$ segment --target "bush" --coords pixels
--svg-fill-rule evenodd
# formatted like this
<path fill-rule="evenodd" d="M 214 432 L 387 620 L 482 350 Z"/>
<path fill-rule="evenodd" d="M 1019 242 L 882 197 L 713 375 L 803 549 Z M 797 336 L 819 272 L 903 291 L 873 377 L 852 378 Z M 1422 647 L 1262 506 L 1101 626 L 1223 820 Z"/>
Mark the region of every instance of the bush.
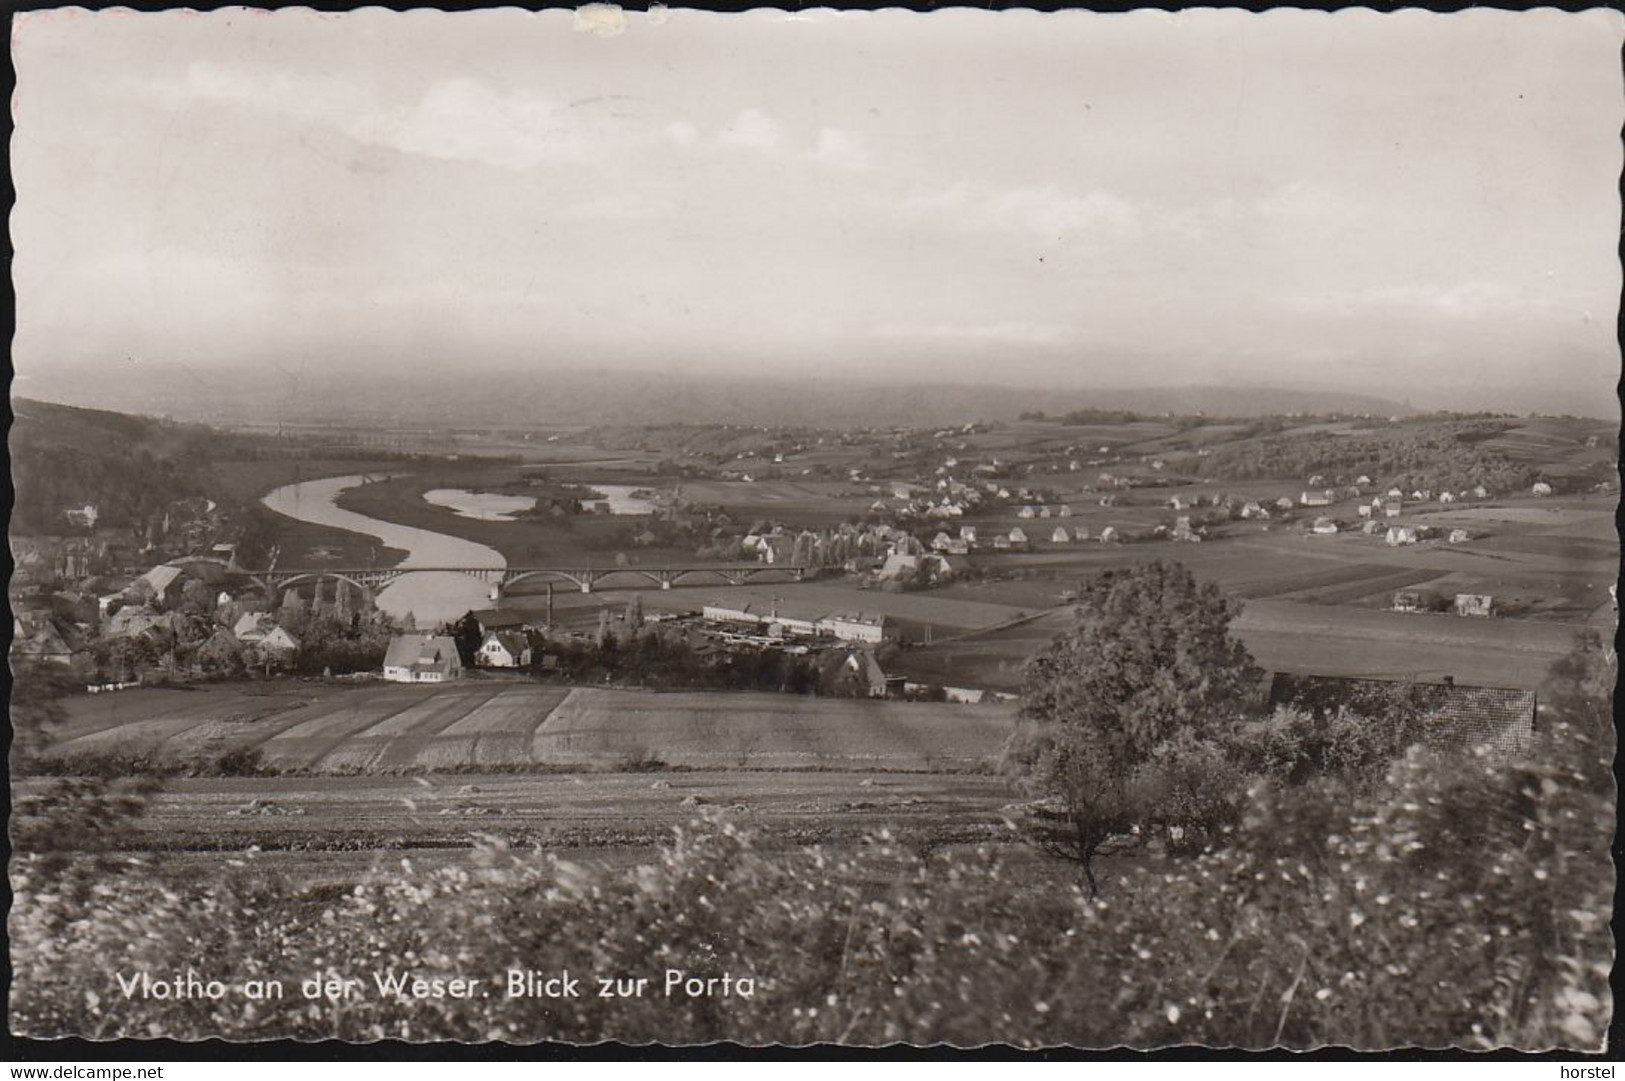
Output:
<path fill-rule="evenodd" d="M 374 873 L 342 899 L 314 900 L 244 865 L 197 884 L 167 883 L 155 868 L 126 868 L 116 886 L 92 871 L 47 872 L 26 856 L 14 866 L 12 1030 L 28 1035 L 302 1038 L 765 1043 L 1111 1045 L 1523 1047 L 1599 1049 L 1609 1017 L 1612 810 L 1562 748 L 1545 747 L 1542 766 L 1448 763 L 1411 752 L 1380 797 L 1355 799 L 1332 783 L 1254 793 L 1227 848 L 1172 865 L 1128 870 L 1108 902 L 1008 873 L 990 849 L 923 859 L 882 832 L 852 853 L 759 849 L 751 836 L 716 818 L 682 831 L 650 866 L 588 868 L 485 841 L 466 866 L 421 873 L 407 861 Z M 109 957 L 119 971 L 186 972 L 290 981 L 285 1002 L 124 999 L 111 981 Z M 501 980 L 510 968 L 652 978 L 645 998 L 506 1001 Z M 392 1001 L 372 992 L 372 971 L 496 980 L 491 999 Z M 664 998 L 665 970 L 754 981 L 750 997 Z M 362 977 L 369 993 L 340 1005 L 298 998 L 295 982 L 315 972 Z"/>

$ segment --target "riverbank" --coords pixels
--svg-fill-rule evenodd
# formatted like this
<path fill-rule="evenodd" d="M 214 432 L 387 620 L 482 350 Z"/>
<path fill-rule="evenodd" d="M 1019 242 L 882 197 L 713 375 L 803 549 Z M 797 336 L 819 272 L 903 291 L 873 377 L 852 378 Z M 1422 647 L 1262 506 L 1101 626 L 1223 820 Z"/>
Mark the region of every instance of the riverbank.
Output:
<path fill-rule="evenodd" d="M 497 550 L 511 566 L 613 566 L 620 551 L 644 564 L 696 562 L 694 551 L 673 547 L 635 547 L 631 541 L 641 519 L 634 516 L 580 514 L 557 518 L 520 515 L 511 521 L 489 521 L 460 516 L 453 510 L 428 503 L 422 495 L 434 489 L 455 488 L 477 491 L 513 491 L 521 472 L 511 468 L 465 469 L 435 469 L 350 489 L 339 494 L 336 504 L 342 509 L 383 521 L 456 537 Z"/>

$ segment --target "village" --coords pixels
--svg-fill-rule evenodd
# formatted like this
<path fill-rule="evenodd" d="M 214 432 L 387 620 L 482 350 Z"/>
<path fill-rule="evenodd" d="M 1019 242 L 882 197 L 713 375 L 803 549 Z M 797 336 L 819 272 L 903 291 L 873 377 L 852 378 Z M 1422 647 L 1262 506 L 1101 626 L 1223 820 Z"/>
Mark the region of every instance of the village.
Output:
<path fill-rule="evenodd" d="M 354 489 L 360 495 L 389 489 L 395 502 L 426 490 L 410 518 L 476 539 L 530 536 L 574 546 L 599 583 L 586 590 L 549 573 L 426 623 L 385 613 L 374 590 L 332 564 L 346 559 L 330 542 L 288 552 L 283 535 L 250 535 L 248 516 L 201 492 L 152 510 L 138 530 L 108 528 L 96 503 L 66 502 L 56 536 L 14 536 L 15 660 L 71 671 L 92 691 L 222 680 L 295 678 L 427 683 L 477 678 L 589 679 L 633 686 L 730 687 L 970 704 L 1017 699 L 1023 646 L 1039 628 L 1059 628 L 1079 576 L 1152 558 L 1184 561 L 1262 605 L 1280 595 L 1299 603 L 1290 613 L 1437 615 L 1471 621 L 1536 620 L 1532 633 L 1567 639 L 1560 623 L 1611 618 L 1614 588 L 1601 569 L 1581 612 L 1530 601 L 1543 564 L 1518 577 L 1487 561 L 1536 560 L 1584 540 L 1531 542 L 1530 521 L 1600 521 L 1615 488 L 1603 466 L 1610 450 L 1596 429 L 1568 428 L 1541 463 L 1498 454 L 1422 470 L 1320 472 L 1249 483 L 1236 456 L 1256 435 L 1235 423 L 1192 417 L 1077 424 L 1034 418 L 1015 423 L 843 432 L 733 428 L 556 433 L 541 441 L 540 462 L 570 444 L 631 450 L 618 472 L 585 471 L 496 454 L 481 437 L 439 462 L 479 490 L 432 488 L 434 473 Z M 1518 428 L 1509 420 L 1306 418 L 1276 424 L 1267 438 L 1314 462 L 1326 454 L 1297 434 L 1340 429 L 1345 444 L 1427 445 L 1442 433 L 1475 449 Z M 1271 669 L 1306 676 L 1486 682 L 1534 693 L 1541 675 L 1519 676 L 1487 654 L 1474 664 L 1340 670 L 1307 670 L 1294 643 Z M 270 584 L 240 554 L 243 548 L 312 569 L 289 589 Z M 654 590 L 636 573 L 658 561 L 692 563 L 701 574 Z M 768 578 L 732 586 L 703 570 L 757 564 Z M 506 500 L 513 516 L 458 509 L 482 499 Z M 638 649 L 663 659 L 658 678 L 626 659 Z M 1554 580 L 1571 593 L 1578 585 L 1571 570 Z M 1322 629 L 1332 639 L 1345 630 L 1334 617 Z M 620 645 L 612 672 L 600 662 Z"/>

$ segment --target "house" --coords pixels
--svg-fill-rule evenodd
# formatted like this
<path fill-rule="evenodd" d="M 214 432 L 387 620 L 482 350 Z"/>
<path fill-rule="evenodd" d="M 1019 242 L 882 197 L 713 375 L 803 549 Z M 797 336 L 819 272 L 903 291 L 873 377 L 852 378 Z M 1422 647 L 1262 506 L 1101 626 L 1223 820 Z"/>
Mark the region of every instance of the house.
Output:
<path fill-rule="evenodd" d="M 1330 489 L 1316 492 L 1306 491 L 1302 493 L 1299 501 L 1302 506 L 1329 506 L 1333 501 L 1334 494 Z"/>
<path fill-rule="evenodd" d="M 1011 549 L 1012 545 L 1010 538 L 1007 534 L 999 534 L 994 537 L 993 546 L 996 550 L 1007 550 Z"/>
<path fill-rule="evenodd" d="M 1119 541 L 1119 535 L 1115 527 L 1108 525 L 1101 530 L 1099 537 L 1100 543 L 1115 543 Z"/>
<path fill-rule="evenodd" d="M 1098 502 L 1100 507 L 1110 507 L 1114 505 L 1115 501 L 1115 496 L 1108 493 L 1101 496 Z"/>
<path fill-rule="evenodd" d="M 1402 500 L 1404 497 L 1404 492 L 1396 486 L 1390 488 L 1386 494 L 1387 498 L 1394 500 Z"/>
<path fill-rule="evenodd" d="M 1553 495 L 1553 488 L 1551 484 L 1545 481 L 1537 481 L 1532 487 L 1532 492 L 1535 496 L 1542 497 L 1547 497 Z"/>
<path fill-rule="evenodd" d="M 1179 516 L 1170 534 L 1171 539 L 1177 542 L 1186 542 L 1193 543 L 1200 542 L 1201 538 L 1192 528 L 1189 516 Z"/>
<path fill-rule="evenodd" d="M 166 564 L 161 564 L 152 568 L 138 578 L 132 587 L 138 584 L 144 585 L 152 591 L 155 602 L 161 607 L 169 607 L 180 600 L 182 589 L 182 573 L 181 568 Z"/>
<path fill-rule="evenodd" d="M 173 615 L 160 613 L 149 607 L 140 605 L 127 605 L 111 615 L 105 635 L 108 638 L 133 638 L 150 635 L 173 626 Z"/>
<path fill-rule="evenodd" d="M 968 544 L 975 544 L 977 539 L 977 530 L 975 525 L 960 525 L 959 530 L 960 538 Z"/>
<path fill-rule="evenodd" d="M 1038 516 L 1041 519 L 1049 519 L 1052 515 L 1052 511 L 1050 507 L 1046 505 L 1039 507 Z"/>
<path fill-rule="evenodd" d="M 879 576 L 885 579 L 908 577 L 918 573 L 920 566 L 920 557 L 916 555 L 899 553 L 887 556 Z"/>
<path fill-rule="evenodd" d="M 1489 618 L 1492 614 L 1492 595 L 1457 594 L 1454 599 L 1454 609 L 1458 616 Z"/>
<path fill-rule="evenodd" d="M 1384 516 L 1389 518 L 1398 517 L 1402 512 L 1402 504 L 1397 500 L 1386 503 L 1383 508 Z"/>
<path fill-rule="evenodd" d="M 1018 526 L 1011 529 L 1008 536 L 1009 542 L 1012 547 L 1021 547 L 1027 545 L 1029 541 L 1027 536 L 1022 528 Z"/>
<path fill-rule="evenodd" d="M 1452 530 L 1449 535 L 1449 543 L 1464 543 L 1470 540 L 1470 536 L 1466 530 L 1458 528 Z"/>
<path fill-rule="evenodd" d="M 1319 517 L 1313 523 L 1311 529 L 1312 533 L 1318 535 L 1335 535 L 1340 529 L 1335 521 L 1327 517 Z"/>
<path fill-rule="evenodd" d="M 871 651 L 853 649 L 848 652 L 840 670 L 839 681 L 859 691 L 868 697 L 877 698 L 887 697 L 888 689 L 888 678 Z"/>
<path fill-rule="evenodd" d="M 861 613 L 843 613 L 830 614 L 819 619 L 816 626 L 819 633 L 830 635 L 840 640 L 873 643 L 879 643 L 887 636 L 888 628 L 886 616 Z"/>
<path fill-rule="evenodd" d="M 1071 542 L 1071 537 L 1065 527 L 1058 526 L 1052 531 L 1051 538 L 1052 543 L 1063 544 Z"/>
<path fill-rule="evenodd" d="M 1169 498 L 1167 502 L 1168 507 L 1175 511 L 1180 511 L 1188 509 L 1189 505 L 1187 501 L 1178 495 Z"/>
<path fill-rule="evenodd" d="M 526 667 L 531 663 L 532 652 L 526 637 L 522 632 L 493 630 L 486 633 L 476 654 L 476 663 L 482 666 L 507 668 Z"/>
<path fill-rule="evenodd" d="M 1456 502 L 1456 496 L 1446 490 L 1440 494 L 1439 499 L 1440 504 L 1448 505 Z"/>
<path fill-rule="evenodd" d="M 1383 530 L 1383 525 L 1380 521 L 1373 519 L 1364 522 L 1361 528 L 1363 533 L 1369 535 L 1373 535 Z"/>
<path fill-rule="evenodd" d="M 1418 542 L 1417 530 L 1412 527 L 1393 526 L 1388 529 L 1386 536 L 1386 543 L 1390 546 L 1412 545 Z"/>
<path fill-rule="evenodd" d="M 1067 504 L 1061 504 L 1056 509 L 1056 516 L 1062 518 L 1067 518 L 1072 516 L 1071 507 Z"/>
<path fill-rule="evenodd" d="M 1244 519 L 1251 519 L 1269 516 L 1266 510 L 1256 501 L 1246 501 L 1242 507 L 1239 516 Z"/>
<path fill-rule="evenodd" d="M 1473 494 L 1474 498 L 1482 500 L 1490 497 L 1490 492 L 1485 485 L 1479 484 L 1473 490 Z"/>
<path fill-rule="evenodd" d="M 952 538 L 945 532 L 938 531 L 933 538 L 930 546 L 933 551 L 946 551 L 952 543 Z"/>
<path fill-rule="evenodd" d="M 1081 542 L 1089 539 L 1089 531 L 1087 527 L 1079 525 L 1074 527 L 1072 531 L 1074 541 Z"/>
<path fill-rule="evenodd" d="M 1361 486 L 1369 486 L 1372 482 L 1368 475 L 1361 474 L 1356 479 L 1354 483 Z"/>
<path fill-rule="evenodd" d="M 1537 709 L 1536 695 L 1533 691 L 1459 685 L 1448 679 L 1439 684 L 1406 683 L 1378 680 L 1276 673 L 1270 681 L 1269 700 L 1272 705 L 1290 705 L 1321 716 L 1346 706 L 1358 712 L 1361 702 L 1380 701 L 1396 693 L 1413 695 L 1423 714 L 1423 746 L 1442 753 L 1470 753 L 1482 747 L 1493 757 L 1502 758 L 1519 754 L 1533 739 Z"/>
<path fill-rule="evenodd" d="M 68 665 L 73 662 L 74 652 L 67 640 L 51 619 L 19 619 L 15 621 L 14 641 L 12 647 L 12 656 L 16 659 L 41 663 Z"/>
<path fill-rule="evenodd" d="M 1373 514 L 1373 505 L 1362 505 L 1358 507 L 1358 515 L 1363 519 L 1370 519 Z"/>
<path fill-rule="evenodd" d="M 1032 519 L 1036 516 L 1036 512 L 1033 506 L 1029 505 L 1024 505 L 1017 513 L 1017 518 L 1028 519 Z"/>
<path fill-rule="evenodd" d="M 1404 590 L 1395 592 L 1391 609 L 1398 612 L 1419 612 L 1428 611 L 1429 607 L 1424 598 L 1422 591 L 1416 590 Z"/>
<path fill-rule="evenodd" d="M 284 655 L 296 652 L 299 648 L 300 644 L 297 638 L 284 628 L 280 626 L 273 626 L 256 643 L 261 650 L 275 654 Z"/>
<path fill-rule="evenodd" d="M 86 504 L 82 507 L 70 508 L 63 511 L 70 524 L 84 528 L 90 529 L 95 527 L 99 515 L 97 506 L 93 504 Z"/>
<path fill-rule="evenodd" d="M 459 679 L 462 674 L 462 666 L 455 642 L 451 637 L 428 634 L 396 635 L 389 644 L 383 666 L 383 677 L 389 681 L 415 683 L 436 683 Z"/>
<path fill-rule="evenodd" d="M 269 613 L 259 612 L 245 612 L 238 619 L 231 630 L 237 640 L 247 643 L 259 643 L 275 625 L 273 617 Z"/>
<path fill-rule="evenodd" d="M 1291 498 L 1283 496 L 1276 501 L 1277 508 L 1284 511 L 1293 509 L 1295 505 Z"/>

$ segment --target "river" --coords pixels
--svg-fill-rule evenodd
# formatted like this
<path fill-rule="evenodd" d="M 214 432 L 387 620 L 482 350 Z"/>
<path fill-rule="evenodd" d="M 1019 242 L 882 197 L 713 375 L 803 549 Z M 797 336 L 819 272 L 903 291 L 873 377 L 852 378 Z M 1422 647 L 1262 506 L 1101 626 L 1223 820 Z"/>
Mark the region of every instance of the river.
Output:
<path fill-rule="evenodd" d="M 342 476 L 289 484 L 273 491 L 261 500 L 267 508 L 301 521 L 350 531 L 375 538 L 385 545 L 409 553 L 399 566 L 462 566 L 499 569 L 507 567 L 504 557 L 495 549 L 457 537 L 379 520 L 338 507 L 335 500 L 342 492 L 368 482 L 367 476 Z M 410 613 L 421 628 L 458 618 L 467 611 L 490 606 L 489 586 L 463 574 L 426 572 L 405 575 L 377 593 L 378 608 L 395 618 L 404 618 Z"/>

